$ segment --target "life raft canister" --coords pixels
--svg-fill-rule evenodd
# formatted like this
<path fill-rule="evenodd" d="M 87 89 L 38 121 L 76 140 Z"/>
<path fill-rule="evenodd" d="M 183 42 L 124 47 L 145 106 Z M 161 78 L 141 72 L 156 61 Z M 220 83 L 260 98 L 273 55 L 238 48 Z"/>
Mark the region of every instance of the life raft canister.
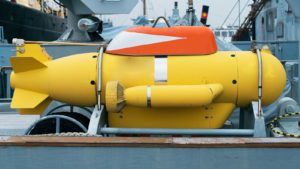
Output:
<path fill-rule="evenodd" d="M 110 43 L 107 48 L 106 53 L 121 55 L 139 55 L 137 56 L 146 55 L 208 55 L 217 52 L 217 47 L 214 35 L 212 31 L 208 28 L 203 26 L 179 26 L 168 28 L 155 28 L 149 27 L 141 26 L 139 27 L 131 28 L 124 31 L 117 35 Z"/>

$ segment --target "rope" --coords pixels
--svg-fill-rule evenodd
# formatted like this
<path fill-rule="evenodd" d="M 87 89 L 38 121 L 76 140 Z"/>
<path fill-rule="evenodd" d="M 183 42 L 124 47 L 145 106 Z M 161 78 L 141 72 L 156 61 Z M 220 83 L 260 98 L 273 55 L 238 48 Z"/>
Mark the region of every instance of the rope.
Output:
<path fill-rule="evenodd" d="M 289 117 L 300 115 L 300 112 L 295 112 L 291 113 L 287 113 L 277 117 L 272 120 L 269 125 L 271 130 L 275 133 L 283 136 L 288 137 L 300 138 L 300 135 L 296 134 L 287 133 L 282 131 L 279 131 L 279 130 L 275 128 L 275 123 L 279 121 L 279 120 L 284 118 Z"/>
<path fill-rule="evenodd" d="M 221 29 L 227 21 L 228 19 L 231 15 L 236 6 L 236 4 L 237 6 L 239 1 L 237 1 L 234 5 L 230 11 L 221 25 Z"/>
<path fill-rule="evenodd" d="M 241 11 L 240 11 L 239 15 L 242 15 L 244 11 L 248 5 L 250 0 L 248 0 L 245 4 Z M 231 24 L 233 27 L 239 18 L 239 16 L 237 16 L 233 23 Z"/>
<path fill-rule="evenodd" d="M 64 133 L 59 133 L 45 134 L 41 134 L 31 135 L 29 134 L 31 136 L 42 137 L 46 136 L 44 137 L 49 137 L 47 136 L 52 137 L 103 137 L 102 135 L 96 134 L 95 135 L 81 132 L 68 132 Z"/>

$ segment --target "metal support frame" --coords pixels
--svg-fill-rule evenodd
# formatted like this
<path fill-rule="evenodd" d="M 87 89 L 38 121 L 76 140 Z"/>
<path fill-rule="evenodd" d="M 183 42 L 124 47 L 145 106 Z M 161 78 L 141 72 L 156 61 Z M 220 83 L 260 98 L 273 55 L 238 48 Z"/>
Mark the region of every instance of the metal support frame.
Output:
<path fill-rule="evenodd" d="M 104 107 L 105 106 L 101 105 L 99 110 L 97 105 L 96 105 L 92 114 L 90 120 L 87 133 L 91 135 L 95 135 L 99 133 L 98 131 L 100 126 L 101 128 L 104 124 Z"/>
<path fill-rule="evenodd" d="M 104 48 L 102 47 L 100 47 L 98 58 L 97 71 L 98 76 L 97 83 L 97 109 L 100 110 L 101 108 L 101 96 L 102 80 L 102 66 L 103 56 Z"/>
<path fill-rule="evenodd" d="M 150 128 L 117 128 L 101 127 L 99 131 L 100 134 L 111 135 L 126 135 L 130 134 L 135 135 L 176 135 L 199 136 L 228 136 L 249 137 L 254 137 L 259 138 L 266 137 L 266 129 L 265 120 L 263 116 L 258 116 L 258 110 L 259 105 L 258 101 L 253 101 L 249 107 L 241 109 L 240 120 L 240 129 L 172 129 Z M 101 123 L 104 124 L 106 123 Z M 101 121 L 101 117 L 100 118 Z"/>
<path fill-rule="evenodd" d="M 254 137 L 266 137 L 266 128 L 264 116 L 258 116 L 258 110 L 259 104 L 257 101 L 253 101 L 250 106 L 246 108 L 242 108 L 240 111 L 240 129 L 253 129 L 254 131 Z"/>
<path fill-rule="evenodd" d="M 104 107 L 105 106 L 101 105 L 101 98 L 102 80 L 102 65 L 104 48 L 102 47 L 100 47 L 99 51 L 97 67 L 97 75 L 98 73 L 97 86 L 96 90 L 97 98 L 96 96 L 97 103 L 95 107 L 91 116 L 89 125 L 87 133 L 92 135 L 96 135 L 98 132 L 99 127 L 102 127 L 104 124 Z"/>
<path fill-rule="evenodd" d="M 101 128 L 100 131 L 101 134 L 124 134 L 149 135 L 187 135 L 216 136 L 253 136 L 255 132 L 251 129 L 161 129 L 141 128 Z"/>
<path fill-rule="evenodd" d="M 243 136 L 241 137 L 249 136 L 259 138 L 266 137 L 266 129 L 265 120 L 263 116 L 258 116 L 259 105 L 259 101 L 253 101 L 249 107 L 241 109 L 240 120 L 240 129 L 161 129 L 139 128 L 101 128 L 100 131 L 101 134 L 108 134 L 116 135 L 120 134 L 120 135 L 124 134 L 143 135 L 143 134 L 150 135 L 186 135 L 209 136 Z"/>
<path fill-rule="evenodd" d="M 262 115 L 263 117 L 262 104 L 262 70 L 263 72 L 262 67 L 262 57 L 261 52 L 259 48 L 256 48 L 257 57 L 258 61 L 258 109 L 257 116 L 261 117 Z"/>
<path fill-rule="evenodd" d="M 266 134 L 266 127 L 265 120 L 263 114 L 263 112 L 261 108 L 261 103 L 257 102 L 252 102 L 252 107 L 254 119 L 254 137 L 264 137 L 268 136 Z M 261 113 L 261 114 L 258 112 L 260 109 Z"/>

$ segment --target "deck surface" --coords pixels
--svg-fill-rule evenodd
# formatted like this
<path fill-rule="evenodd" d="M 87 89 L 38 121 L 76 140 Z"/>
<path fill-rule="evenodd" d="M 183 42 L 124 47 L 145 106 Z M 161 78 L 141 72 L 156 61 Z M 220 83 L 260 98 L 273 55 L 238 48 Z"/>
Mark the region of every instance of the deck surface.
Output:
<path fill-rule="evenodd" d="M 37 115 L 20 115 L 16 113 L 8 112 L 0 112 L 0 135 L 5 136 L 23 135 L 28 127 L 36 121 L 40 117 Z"/>

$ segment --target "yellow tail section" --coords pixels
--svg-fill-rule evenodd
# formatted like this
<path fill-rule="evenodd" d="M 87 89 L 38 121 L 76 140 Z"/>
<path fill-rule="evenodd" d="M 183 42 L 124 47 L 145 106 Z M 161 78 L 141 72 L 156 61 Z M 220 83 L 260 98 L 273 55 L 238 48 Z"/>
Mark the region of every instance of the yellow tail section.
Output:
<path fill-rule="evenodd" d="M 46 62 L 52 60 L 44 49 L 38 44 L 25 44 L 22 46 L 18 46 L 16 52 L 16 57 L 11 57 L 10 60 L 13 70 L 11 77 L 11 82 L 14 77 L 18 77 L 26 75 L 31 77 L 35 75 L 30 75 L 29 71 L 39 69 L 43 69 L 47 68 Z M 11 84 L 15 89 L 13 98 L 11 104 L 11 108 L 18 109 L 20 114 L 41 114 L 48 106 L 52 101 L 48 94 L 46 94 L 26 89 L 22 87 L 24 85 L 20 82 L 11 83 Z"/>
<path fill-rule="evenodd" d="M 14 73 L 19 73 L 37 69 L 46 68 L 47 66 L 43 63 L 52 60 L 51 58 L 45 50 L 46 49 L 42 48 L 39 44 L 26 44 L 22 46 L 17 46 L 16 53 L 16 57 L 11 57 L 10 60 L 11 64 L 13 68 Z"/>

